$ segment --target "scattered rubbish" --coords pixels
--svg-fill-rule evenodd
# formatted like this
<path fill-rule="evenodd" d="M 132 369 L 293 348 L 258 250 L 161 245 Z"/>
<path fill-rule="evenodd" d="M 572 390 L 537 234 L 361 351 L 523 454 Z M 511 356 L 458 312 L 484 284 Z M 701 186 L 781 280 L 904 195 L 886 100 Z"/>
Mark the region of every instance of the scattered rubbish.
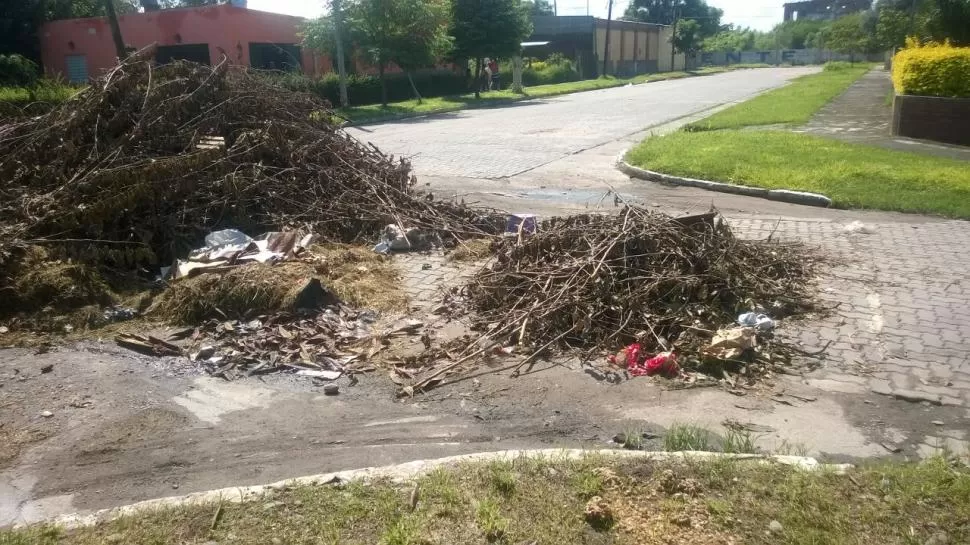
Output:
<path fill-rule="evenodd" d="M 231 267 L 252 263 L 272 263 L 294 258 L 307 249 L 314 240 L 314 235 L 305 235 L 295 232 L 268 232 L 255 239 L 235 229 L 228 229 L 210 233 L 205 240 L 206 246 L 190 252 L 187 259 L 177 261 L 175 266 L 162 272 L 162 278 L 166 278 L 165 273 L 173 274 L 172 279 L 185 278 L 204 272 L 222 272 Z"/>
<path fill-rule="evenodd" d="M 944 426 L 944 422 L 943 421 L 935 420 L 931 422 L 933 425 L 940 426 Z"/>
<path fill-rule="evenodd" d="M 326 380 L 335 380 L 342 376 L 342 372 L 338 371 L 306 369 L 302 369 L 296 372 L 296 375 L 325 379 Z"/>
<path fill-rule="evenodd" d="M 40 415 L 45 418 L 49 418 L 53 416 L 54 413 L 48 410 L 45 410 L 41 412 Z"/>
<path fill-rule="evenodd" d="M 132 334 L 121 334 L 115 337 L 115 340 L 118 345 L 146 355 L 159 356 L 176 356 L 183 355 L 183 350 L 178 346 L 153 336 L 147 336 Z"/>
<path fill-rule="evenodd" d="M 133 319 L 139 315 L 138 311 L 134 309 L 126 307 L 114 306 L 104 311 L 103 314 L 104 319 L 109 322 L 116 322 L 127 321 Z"/>
<path fill-rule="evenodd" d="M 336 395 L 339 393 L 339 389 L 338 385 L 332 384 L 326 384 L 323 389 L 324 394 L 330 396 Z"/>
<path fill-rule="evenodd" d="M 709 346 L 704 349 L 704 354 L 709 357 L 720 360 L 736 360 L 740 358 L 745 351 L 755 348 L 757 345 L 757 338 L 755 329 L 743 327 L 741 328 L 721 329 L 716 332 Z"/>
<path fill-rule="evenodd" d="M 41 367 L 41 372 L 42 374 L 46 374 L 52 372 L 54 365 L 52 364 L 47 364 Z"/>
<path fill-rule="evenodd" d="M 4 334 L 9 332 L 9 328 L 6 326 L 0 326 L 0 334 Z"/>
<path fill-rule="evenodd" d="M 642 344 L 634 343 L 621 350 L 617 355 L 612 355 L 608 358 L 610 362 L 618 366 L 626 368 L 632 376 L 653 376 L 658 375 L 669 378 L 675 378 L 679 373 L 679 367 L 676 360 L 676 356 L 671 352 L 665 352 L 649 358 L 644 357 Z"/>
<path fill-rule="evenodd" d="M 770 533 L 774 534 L 778 534 L 782 533 L 784 529 L 782 524 L 776 520 L 772 520 L 769 524 L 768 528 Z"/>
<path fill-rule="evenodd" d="M 899 447 L 891 444 L 885 443 L 879 443 L 883 448 L 892 453 L 898 453 L 902 451 L 902 448 Z"/>
<path fill-rule="evenodd" d="M 91 408 L 94 404 L 92 400 L 86 399 L 86 395 L 85 398 L 75 398 L 70 402 L 69 406 L 73 408 Z"/>
<path fill-rule="evenodd" d="M 776 431 L 774 427 L 748 422 L 742 422 L 732 419 L 727 419 L 722 422 L 723 427 L 736 431 L 745 431 L 755 433 L 770 433 Z"/>
<path fill-rule="evenodd" d="M 499 343 L 516 345 L 529 352 L 527 362 L 556 350 L 612 351 L 621 345 L 636 350 L 635 358 L 626 353 L 611 358 L 618 366 L 637 369 L 648 354 L 677 353 L 676 362 L 686 387 L 692 372 L 700 370 L 712 333 L 735 321 L 738 315 L 727 308 L 772 308 L 776 301 L 781 306 L 774 315 L 792 315 L 815 308 L 811 288 L 815 260 L 800 245 L 773 241 L 737 240 L 715 211 L 676 219 L 638 206 L 626 206 L 617 214 L 591 214 L 549 219 L 537 224 L 535 234 L 525 238 L 505 237 L 494 243 L 492 260 L 467 285 L 463 293 L 472 311 L 473 325 Z M 737 357 L 747 348 L 757 347 L 746 361 L 728 364 L 747 367 L 743 380 L 751 380 L 791 363 L 795 348 L 765 331 L 761 340 L 757 328 L 718 338 L 712 350 L 716 356 Z M 670 376 L 676 372 L 662 357 L 658 370 Z"/>
<path fill-rule="evenodd" d="M 426 263 L 422 265 L 422 270 L 430 270 L 432 269 L 432 265 L 430 263 Z"/>
<path fill-rule="evenodd" d="M 740 315 L 737 320 L 738 324 L 744 327 L 752 327 L 764 331 L 773 330 L 776 322 L 766 315 L 749 312 Z"/>
<path fill-rule="evenodd" d="M 409 161 L 390 156 L 350 136 L 328 115 L 329 105 L 311 94 L 287 90 L 252 72 L 231 69 L 227 60 L 213 66 L 181 61 L 156 66 L 154 46 L 129 55 L 119 66 L 44 115 L 6 124 L 0 132 L 0 177 L 4 184 L 0 213 L 0 292 L 15 292 L 20 300 L 9 306 L 14 313 L 37 312 L 51 304 L 52 296 L 18 289 L 30 271 L 16 270 L 29 254 L 61 271 L 72 292 L 56 291 L 57 311 L 116 303 L 113 295 L 162 263 L 160 283 L 222 268 L 287 260 L 309 244 L 309 232 L 331 242 L 352 242 L 379 235 L 390 222 L 421 232 L 421 240 L 449 246 L 461 240 L 499 235 L 505 226 L 506 215 L 418 192 Z M 271 231 L 257 236 L 256 226 Z"/>
<path fill-rule="evenodd" d="M 537 228 L 538 216 L 531 214 L 513 214 L 508 217 L 506 227 L 506 233 L 511 234 L 527 234 L 531 235 L 536 233 Z"/>
<path fill-rule="evenodd" d="M 427 250 L 439 244 L 434 244 L 429 233 L 419 229 L 414 228 L 406 230 L 395 224 L 390 224 L 385 227 L 380 241 L 374 248 L 375 253 L 388 254 L 392 252 L 401 252 Z"/>
<path fill-rule="evenodd" d="M 843 227 L 843 232 L 847 234 L 873 234 L 877 231 L 873 228 L 868 226 L 857 220 L 855 220 L 848 224 Z"/>

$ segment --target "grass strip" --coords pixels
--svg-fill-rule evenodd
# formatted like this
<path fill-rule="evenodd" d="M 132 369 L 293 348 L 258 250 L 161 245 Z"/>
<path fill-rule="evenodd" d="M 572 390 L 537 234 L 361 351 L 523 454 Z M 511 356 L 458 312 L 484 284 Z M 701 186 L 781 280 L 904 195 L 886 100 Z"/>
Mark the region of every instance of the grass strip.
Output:
<path fill-rule="evenodd" d="M 970 219 L 970 167 L 966 162 L 839 141 L 811 135 L 780 131 L 715 131 L 711 132 L 678 132 L 662 137 L 647 139 L 629 152 L 625 160 L 636 166 L 667 174 L 772 189 L 791 189 L 821 193 L 832 198 L 835 206 L 845 208 L 860 208 L 937 214 L 957 218 Z"/>
<path fill-rule="evenodd" d="M 878 543 L 967 543 L 970 538 L 970 474 L 966 465 L 939 457 L 920 464 L 883 463 L 859 468 L 842 475 L 822 471 L 808 472 L 777 464 L 688 457 L 677 461 L 608 458 L 594 455 L 576 461 L 528 458 L 439 469 L 406 483 L 379 482 L 295 487 L 237 503 L 221 502 L 196 504 L 141 513 L 69 532 L 50 525 L 0 531 L 0 543 L 8 545 L 100 545 L 106 543 L 197 544 L 212 542 L 244 545 L 342 543 L 379 543 L 389 545 L 436 543 L 618 543 L 745 543 L 749 544 Z"/>
<path fill-rule="evenodd" d="M 695 131 L 728 129 L 752 126 L 783 125 L 799 125 L 807 122 L 820 108 L 839 95 L 871 69 L 870 64 L 865 64 L 824 70 L 820 73 L 803 76 L 794 80 L 788 85 L 768 92 L 717 113 L 701 121 L 689 125 L 686 129 Z"/>

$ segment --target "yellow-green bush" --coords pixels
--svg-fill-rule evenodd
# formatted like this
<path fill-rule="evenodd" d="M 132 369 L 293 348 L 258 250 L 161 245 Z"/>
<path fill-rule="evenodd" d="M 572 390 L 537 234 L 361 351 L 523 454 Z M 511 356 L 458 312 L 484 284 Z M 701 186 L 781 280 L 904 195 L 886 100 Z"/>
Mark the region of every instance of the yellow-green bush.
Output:
<path fill-rule="evenodd" d="M 933 44 L 921 45 L 913 41 L 908 41 L 906 48 L 897 53 L 893 60 L 893 79 L 895 90 L 899 94 L 946 97 L 970 97 L 970 47 L 955 47 L 948 44 Z"/>

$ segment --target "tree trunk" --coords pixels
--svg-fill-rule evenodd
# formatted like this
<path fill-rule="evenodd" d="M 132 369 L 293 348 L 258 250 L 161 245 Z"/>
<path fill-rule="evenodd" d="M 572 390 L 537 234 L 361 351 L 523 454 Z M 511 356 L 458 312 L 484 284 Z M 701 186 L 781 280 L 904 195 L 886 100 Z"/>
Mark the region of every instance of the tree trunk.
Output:
<path fill-rule="evenodd" d="M 332 5 L 336 46 L 337 65 L 339 80 L 339 98 L 341 107 L 346 108 L 349 103 L 347 92 L 347 81 L 342 36 L 342 10 L 340 0 L 333 0 Z"/>
<path fill-rule="evenodd" d="M 378 68 L 379 72 L 379 78 L 381 86 L 381 97 L 382 107 L 386 108 L 388 104 L 387 91 L 385 76 L 384 72 L 385 68 L 383 63 L 381 63 Z"/>
<path fill-rule="evenodd" d="M 112 35 L 119 63 L 123 61 L 127 56 L 124 41 L 121 32 L 113 0 L 104 0 L 104 4 L 109 21 Z"/>
<path fill-rule="evenodd" d="M 412 78 L 411 71 L 407 70 L 406 73 L 409 82 L 413 92 L 418 102 L 418 104 L 422 104 L 422 97 L 419 92 Z"/>
<path fill-rule="evenodd" d="M 474 83 L 475 87 L 475 98 L 480 99 L 482 66 L 483 62 L 482 58 L 478 58 L 476 61 L 476 67 Z"/>

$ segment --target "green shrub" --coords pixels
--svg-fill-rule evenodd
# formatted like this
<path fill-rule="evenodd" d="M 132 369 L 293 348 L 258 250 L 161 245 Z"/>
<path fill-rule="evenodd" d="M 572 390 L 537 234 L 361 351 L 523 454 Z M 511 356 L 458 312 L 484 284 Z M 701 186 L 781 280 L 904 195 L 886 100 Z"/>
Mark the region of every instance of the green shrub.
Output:
<path fill-rule="evenodd" d="M 945 97 L 970 97 L 970 47 L 954 47 L 948 44 L 933 44 L 921 45 L 913 41 L 908 41 L 906 48 L 897 53 L 893 60 L 893 79 L 895 90 L 899 94 Z"/>
<path fill-rule="evenodd" d="M 831 61 L 824 64 L 823 70 L 827 72 L 833 72 L 849 70 L 854 68 L 855 64 L 849 62 L 843 61 Z"/>
<path fill-rule="evenodd" d="M 312 93 L 331 102 L 334 106 L 339 104 L 339 78 L 336 73 L 329 73 L 321 77 L 311 77 L 295 73 L 266 72 L 266 76 L 275 79 L 279 85 L 292 90 Z M 469 91 L 466 75 L 449 70 L 434 70 L 414 73 L 412 77 L 416 86 L 423 97 L 434 97 L 464 93 Z M 351 105 L 358 106 L 380 103 L 381 99 L 381 90 L 380 79 L 375 75 L 363 75 L 356 74 L 348 76 L 348 98 Z M 388 100 L 392 102 L 414 98 L 412 89 L 405 74 L 401 73 L 386 74 Z"/>
<path fill-rule="evenodd" d="M 562 83 L 580 80 L 579 73 L 577 72 L 573 63 L 560 53 L 554 53 L 549 58 L 544 61 L 533 61 L 530 66 L 524 69 L 522 80 L 523 85 L 527 87 L 532 86 Z"/>
<path fill-rule="evenodd" d="M 37 81 L 32 87 L 0 87 L 0 118 L 38 115 L 45 113 L 73 96 L 80 89 L 55 81 L 42 79 Z"/>
<path fill-rule="evenodd" d="M 8 55 L 0 55 L 0 86 L 28 87 L 32 86 L 37 82 L 39 73 L 36 63 L 18 54 L 10 54 Z"/>

